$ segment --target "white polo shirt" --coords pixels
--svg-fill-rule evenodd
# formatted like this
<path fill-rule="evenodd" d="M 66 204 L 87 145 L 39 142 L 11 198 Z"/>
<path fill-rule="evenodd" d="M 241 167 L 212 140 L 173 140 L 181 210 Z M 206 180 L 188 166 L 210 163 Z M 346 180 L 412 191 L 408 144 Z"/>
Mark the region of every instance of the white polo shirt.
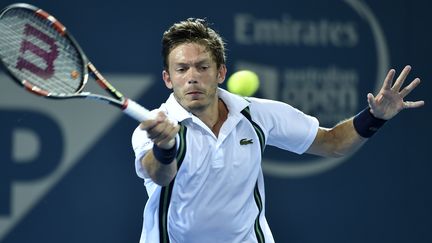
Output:
<path fill-rule="evenodd" d="M 135 165 L 138 176 L 144 179 L 149 198 L 145 206 L 143 227 L 140 243 L 148 243 L 169 242 L 173 243 L 252 242 L 275 242 L 265 217 L 265 201 L 263 175 L 261 167 L 261 153 L 260 138 L 251 122 L 240 112 L 249 106 L 252 120 L 262 131 L 265 144 L 274 146 L 300 154 L 307 150 L 316 136 L 319 124 L 316 118 L 309 116 L 282 102 L 253 98 L 245 99 L 219 88 L 218 93 L 229 110 L 228 116 L 220 130 L 218 137 L 199 119 L 187 111 L 177 102 L 172 94 L 159 109 L 165 111 L 169 118 L 179 122 L 187 128 L 183 142 L 185 146 L 185 154 L 173 183 L 169 189 L 157 185 L 149 178 L 145 170 L 141 165 L 140 158 L 154 146 L 144 131 L 138 128 L 133 132 L 132 143 L 136 158 Z M 161 236 L 160 232 L 165 232 L 166 236 Z M 181 139 L 177 136 L 178 146 Z"/>

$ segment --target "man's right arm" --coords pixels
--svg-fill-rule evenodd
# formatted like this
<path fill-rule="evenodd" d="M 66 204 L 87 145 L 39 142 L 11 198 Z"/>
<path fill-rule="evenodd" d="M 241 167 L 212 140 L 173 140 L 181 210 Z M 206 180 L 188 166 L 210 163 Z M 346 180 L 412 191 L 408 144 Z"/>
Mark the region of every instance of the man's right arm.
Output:
<path fill-rule="evenodd" d="M 152 180 L 157 184 L 161 186 L 167 186 L 172 181 L 175 176 L 177 172 L 177 164 L 175 160 L 175 158 L 171 163 L 167 164 L 164 164 L 157 160 L 154 155 L 153 152 L 154 151 L 150 151 L 142 158 L 141 163 L 142 165 L 145 169 Z"/>
<path fill-rule="evenodd" d="M 143 122 L 140 124 L 140 128 L 147 131 L 148 137 L 154 142 L 153 149 L 145 154 L 141 160 L 141 164 L 153 181 L 160 186 L 167 186 L 173 179 L 177 172 L 177 164 L 175 160 L 176 150 L 177 149 L 175 139 L 176 135 L 180 128 L 177 124 L 173 124 L 166 116 L 163 112 L 159 112 L 156 119 Z"/>

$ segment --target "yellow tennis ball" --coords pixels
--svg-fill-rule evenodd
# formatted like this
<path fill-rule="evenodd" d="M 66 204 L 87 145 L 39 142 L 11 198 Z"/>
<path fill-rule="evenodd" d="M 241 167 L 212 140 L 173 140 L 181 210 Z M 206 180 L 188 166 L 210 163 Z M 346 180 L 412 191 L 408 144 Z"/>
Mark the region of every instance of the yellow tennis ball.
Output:
<path fill-rule="evenodd" d="M 243 96 L 252 96 L 258 90 L 260 81 L 259 82 L 259 78 L 257 74 L 249 70 L 242 70 L 234 73 L 230 76 L 227 82 L 227 88 L 230 92 Z"/>

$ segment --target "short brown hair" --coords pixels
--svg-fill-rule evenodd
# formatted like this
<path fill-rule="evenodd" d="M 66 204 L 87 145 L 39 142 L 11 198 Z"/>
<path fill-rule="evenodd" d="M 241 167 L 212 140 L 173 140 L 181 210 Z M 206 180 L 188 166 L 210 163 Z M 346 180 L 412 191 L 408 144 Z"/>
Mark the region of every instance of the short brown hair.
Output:
<path fill-rule="evenodd" d="M 166 31 L 164 32 L 162 40 L 162 51 L 163 65 L 165 70 L 168 70 L 168 56 L 172 50 L 181 44 L 188 43 L 197 43 L 202 45 L 211 52 L 212 57 L 216 63 L 218 68 L 226 62 L 225 47 L 225 43 L 221 37 L 216 31 L 209 27 L 209 25 L 205 19 L 193 18 L 188 18 L 188 19 L 174 24 Z"/>

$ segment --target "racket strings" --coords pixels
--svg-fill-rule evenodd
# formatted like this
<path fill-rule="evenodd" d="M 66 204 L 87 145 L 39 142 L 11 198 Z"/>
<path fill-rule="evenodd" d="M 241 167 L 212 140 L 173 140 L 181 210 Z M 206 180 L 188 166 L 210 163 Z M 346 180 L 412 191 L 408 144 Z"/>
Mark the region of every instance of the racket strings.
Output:
<path fill-rule="evenodd" d="M 34 12 L 24 9 L 11 9 L 0 18 L 0 56 L 4 63 L 13 74 L 21 80 L 25 80 L 29 82 L 33 85 L 54 95 L 65 95 L 77 92 L 83 84 L 85 70 L 81 56 L 70 40 L 64 37 L 52 27 L 51 22 L 36 16 Z"/>

